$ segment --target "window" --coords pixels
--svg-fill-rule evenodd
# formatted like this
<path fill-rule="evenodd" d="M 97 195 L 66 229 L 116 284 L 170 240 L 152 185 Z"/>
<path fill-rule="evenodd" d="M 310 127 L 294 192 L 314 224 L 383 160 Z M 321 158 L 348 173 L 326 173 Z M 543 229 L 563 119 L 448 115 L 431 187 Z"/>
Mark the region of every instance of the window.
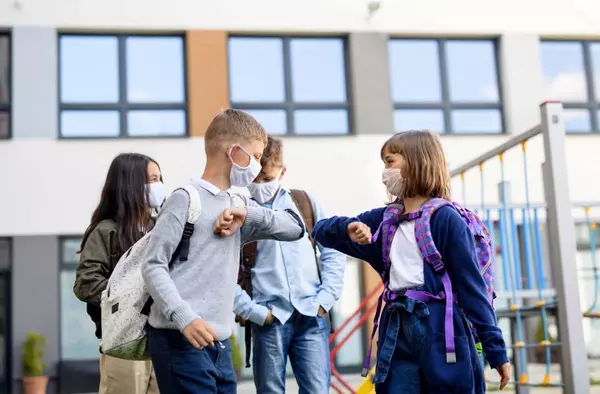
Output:
<path fill-rule="evenodd" d="M 75 281 L 75 270 L 80 256 L 76 253 L 80 246 L 81 239 L 77 238 L 62 238 L 61 243 L 60 301 L 60 352 L 62 360 L 75 360 L 98 359 L 99 355 L 99 341 L 95 336 L 95 326 L 86 311 L 86 304 L 77 299 L 73 291 L 73 285 Z"/>
<path fill-rule="evenodd" d="M 389 57 L 392 99 L 394 103 L 394 123 L 396 131 L 412 129 L 432 129 L 442 133 L 467 134 L 497 134 L 503 132 L 503 124 L 495 41 L 488 40 L 401 39 L 394 39 L 389 42 Z"/>
<path fill-rule="evenodd" d="M 258 37 L 230 37 L 229 42 L 229 66 L 231 106 L 248 112 L 261 122 L 269 134 L 276 135 L 290 134 L 305 135 L 329 135 L 350 133 L 349 108 L 348 101 L 346 69 L 346 41 L 340 38 Z"/>
<path fill-rule="evenodd" d="M 92 35 L 61 35 L 60 40 L 60 61 L 59 66 L 60 88 L 60 136 L 65 138 L 164 137 L 183 136 L 187 135 L 184 38 L 177 36 L 126 36 Z"/>
<path fill-rule="evenodd" d="M 0 139 L 5 139 L 10 137 L 10 78 L 11 54 L 9 36 L 0 34 Z"/>
<path fill-rule="evenodd" d="M 565 127 L 567 132 L 600 132 L 600 105 L 599 101 L 600 95 L 600 42 L 576 41 L 546 41 L 541 44 L 542 67 L 544 78 L 546 100 L 559 100 L 563 102 L 564 110 Z"/>

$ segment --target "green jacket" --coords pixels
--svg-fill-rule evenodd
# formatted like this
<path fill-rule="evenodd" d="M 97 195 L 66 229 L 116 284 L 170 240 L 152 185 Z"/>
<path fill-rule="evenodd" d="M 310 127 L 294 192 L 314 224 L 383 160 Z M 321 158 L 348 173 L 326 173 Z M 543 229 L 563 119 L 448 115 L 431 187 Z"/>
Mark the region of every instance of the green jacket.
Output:
<path fill-rule="evenodd" d="M 117 239 L 117 231 L 116 222 L 112 220 L 104 220 L 97 225 L 91 232 L 82 248 L 79 263 L 76 270 L 76 275 L 74 287 L 74 292 L 78 299 L 79 299 L 87 304 L 87 312 L 96 325 L 96 336 L 101 339 L 101 312 L 100 308 L 102 291 L 106 288 L 110 276 L 119 260 L 125 251 L 119 250 Z M 149 228 L 154 224 L 151 220 Z"/>

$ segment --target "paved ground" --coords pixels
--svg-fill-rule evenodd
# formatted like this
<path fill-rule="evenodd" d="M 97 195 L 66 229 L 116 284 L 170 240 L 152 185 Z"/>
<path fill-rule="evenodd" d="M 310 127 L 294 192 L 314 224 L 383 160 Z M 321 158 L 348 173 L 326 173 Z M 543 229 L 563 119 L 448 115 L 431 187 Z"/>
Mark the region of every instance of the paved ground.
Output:
<path fill-rule="evenodd" d="M 545 365 L 537 364 L 533 364 L 528 367 L 529 378 L 532 383 L 537 383 L 541 382 L 546 372 Z M 600 381 L 600 360 L 590 360 L 589 365 L 590 373 L 590 377 Z M 560 388 L 540 388 L 538 387 L 529 389 L 530 394 L 560 394 L 564 391 Z M 238 394 L 255 394 L 256 392 L 253 383 L 249 381 L 245 381 L 238 385 Z M 345 375 L 344 377 L 352 387 L 358 387 L 364 379 L 358 375 Z M 556 383 L 560 382 L 560 367 L 556 364 L 551 365 L 551 382 Z M 287 380 L 286 389 L 286 393 L 298 393 L 298 388 L 293 378 Z M 495 371 L 487 370 L 487 375 L 490 380 L 497 380 L 497 375 Z M 596 385 L 591 388 L 590 394 L 600 394 L 600 385 Z M 501 392 L 515 393 L 514 388 L 507 388 Z M 490 384 L 488 390 L 490 392 L 494 392 L 497 386 Z"/>

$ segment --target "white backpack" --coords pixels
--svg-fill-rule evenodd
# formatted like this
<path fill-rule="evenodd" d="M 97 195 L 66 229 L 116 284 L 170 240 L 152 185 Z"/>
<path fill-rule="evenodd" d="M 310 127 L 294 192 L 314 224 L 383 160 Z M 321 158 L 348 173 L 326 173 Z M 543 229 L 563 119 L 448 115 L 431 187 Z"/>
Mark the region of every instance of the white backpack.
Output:
<path fill-rule="evenodd" d="M 121 257 L 109 279 L 106 289 L 102 292 L 101 303 L 101 316 L 102 330 L 101 349 L 105 355 L 128 360 L 145 360 L 150 358 L 147 349 L 147 341 L 145 328 L 153 301 L 148 292 L 141 273 L 143 251 L 147 246 L 150 234 L 146 234 Z M 186 191 L 190 198 L 187 219 L 181 241 L 169 265 L 177 258 L 186 262 L 189 250 L 189 240 L 193 232 L 195 223 L 199 218 L 201 211 L 201 202 L 199 194 L 195 187 L 191 185 L 187 185 L 180 189 Z"/>

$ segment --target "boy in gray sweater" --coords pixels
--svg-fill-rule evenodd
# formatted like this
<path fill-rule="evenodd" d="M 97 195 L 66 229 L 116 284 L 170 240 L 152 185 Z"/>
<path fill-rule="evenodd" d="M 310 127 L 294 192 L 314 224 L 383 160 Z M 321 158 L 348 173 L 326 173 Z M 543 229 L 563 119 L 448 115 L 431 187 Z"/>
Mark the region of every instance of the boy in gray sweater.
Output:
<path fill-rule="evenodd" d="M 262 208 L 249 199 L 245 199 L 245 208 L 235 208 L 232 195 L 228 190 L 232 186 L 247 187 L 261 171 L 260 159 L 268 138 L 262 126 L 251 116 L 243 112 L 229 109 L 218 114 L 210 124 L 205 135 L 205 146 L 207 162 L 202 178 L 194 184 L 199 193 L 201 201 L 201 213 L 190 239 L 188 261 L 169 263 L 182 237 L 190 198 L 184 190 L 176 191 L 165 203 L 150 236 L 149 246 L 143 260 L 142 273 L 149 292 L 154 301 L 149 318 L 148 335 L 149 347 L 160 391 L 165 394 L 236 393 L 236 377 L 232 364 L 230 343 L 232 312 L 238 272 L 240 248 L 243 243 L 261 239 L 273 239 L 281 241 L 296 241 L 304 235 L 304 227 L 299 217 L 292 211 L 279 211 Z"/>

